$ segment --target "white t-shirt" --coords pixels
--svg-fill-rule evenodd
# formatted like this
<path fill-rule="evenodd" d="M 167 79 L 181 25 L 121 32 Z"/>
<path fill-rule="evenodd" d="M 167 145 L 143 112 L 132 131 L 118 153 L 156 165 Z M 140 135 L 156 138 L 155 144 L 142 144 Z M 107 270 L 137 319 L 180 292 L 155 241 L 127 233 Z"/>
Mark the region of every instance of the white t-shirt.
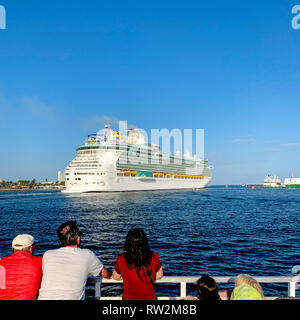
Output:
<path fill-rule="evenodd" d="M 88 276 L 98 276 L 103 267 L 102 263 L 91 250 L 72 247 L 62 247 L 58 249 L 46 251 L 43 257 L 43 274 L 41 286 L 38 299 L 41 300 L 83 300 L 85 297 L 85 287 Z"/>

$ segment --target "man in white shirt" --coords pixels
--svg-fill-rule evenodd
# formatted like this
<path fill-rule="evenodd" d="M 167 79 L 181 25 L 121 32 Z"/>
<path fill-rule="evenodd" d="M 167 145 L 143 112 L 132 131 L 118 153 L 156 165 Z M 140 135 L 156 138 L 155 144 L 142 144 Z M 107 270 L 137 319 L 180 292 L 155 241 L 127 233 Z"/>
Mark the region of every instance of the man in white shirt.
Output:
<path fill-rule="evenodd" d="M 97 276 L 99 275 L 105 278 L 110 278 L 108 270 L 104 267 L 102 263 L 91 250 L 79 248 L 82 233 L 77 226 L 76 221 L 68 221 L 60 226 L 57 231 L 58 237 L 61 243 L 62 247 L 58 249 L 46 251 L 43 257 L 43 276 L 38 299 L 41 300 L 83 300 L 85 297 L 85 287 L 88 276 Z"/>

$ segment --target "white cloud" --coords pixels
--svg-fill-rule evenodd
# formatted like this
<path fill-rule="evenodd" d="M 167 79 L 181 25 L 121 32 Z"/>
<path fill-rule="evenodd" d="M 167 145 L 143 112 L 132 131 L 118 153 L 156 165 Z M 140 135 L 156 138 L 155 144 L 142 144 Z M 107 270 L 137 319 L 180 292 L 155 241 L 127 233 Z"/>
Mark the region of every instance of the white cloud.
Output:
<path fill-rule="evenodd" d="M 289 149 L 292 150 L 300 147 L 300 142 L 291 142 L 287 143 L 277 144 L 275 145 L 265 149 L 266 152 L 278 152 Z"/>
<path fill-rule="evenodd" d="M 49 119 L 53 119 L 54 118 L 54 114 L 53 107 L 49 104 L 42 102 L 39 98 L 35 97 L 24 96 L 20 98 L 20 103 L 22 108 L 24 108 L 28 111 L 35 116 L 41 117 Z"/>
<path fill-rule="evenodd" d="M 105 124 L 108 124 L 112 126 L 117 126 L 119 123 L 119 119 L 113 117 L 103 116 L 94 115 L 87 118 L 84 118 L 82 122 L 85 129 L 98 129 L 104 127 Z"/>
<path fill-rule="evenodd" d="M 279 146 L 283 148 L 297 147 L 300 146 L 300 142 L 290 142 L 292 143 L 288 143 L 280 144 Z"/>
<path fill-rule="evenodd" d="M 235 143 L 252 143 L 257 141 L 253 138 L 237 138 L 232 141 Z"/>

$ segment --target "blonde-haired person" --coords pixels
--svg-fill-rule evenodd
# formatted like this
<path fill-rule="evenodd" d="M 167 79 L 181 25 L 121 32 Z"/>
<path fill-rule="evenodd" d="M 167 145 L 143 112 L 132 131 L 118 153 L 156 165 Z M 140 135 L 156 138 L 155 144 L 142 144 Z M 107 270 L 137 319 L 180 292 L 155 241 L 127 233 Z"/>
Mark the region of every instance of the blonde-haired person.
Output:
<path fill-rule="evenodd" d="M 230 300 L 265 300 L 264 296 L 263 291 L 260 285 L 257 280 L 254 279 L 254 278 L 247 274 L 239 274 L 235 279 L 235 287 L 231 295 Z"/>

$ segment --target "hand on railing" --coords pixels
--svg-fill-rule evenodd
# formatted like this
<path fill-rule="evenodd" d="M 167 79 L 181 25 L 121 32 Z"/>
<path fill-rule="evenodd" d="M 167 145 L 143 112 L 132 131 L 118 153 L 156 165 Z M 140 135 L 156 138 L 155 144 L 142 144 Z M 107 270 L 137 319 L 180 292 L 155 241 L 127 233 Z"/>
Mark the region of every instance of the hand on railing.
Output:
<path fill-rule="evenodd" d="M 189 295 L 187 296 L 182 300 L 197 300 L 197 298 Z"/>
<path fill-rule="evenodd" d="M 219 292 L 219 295 L 222 300 L 229 300 L 232 292 L 231 290 L 226 290 L 228 291 L 223 291 Z"/>
<path fill-rule="evenodd" d="M 110 277 L 110 273 L 109 270 L 105 267 L 103 267 L 100 273 L 100 274 L 103 278 L 110 279 L 111 275 Z"/>

